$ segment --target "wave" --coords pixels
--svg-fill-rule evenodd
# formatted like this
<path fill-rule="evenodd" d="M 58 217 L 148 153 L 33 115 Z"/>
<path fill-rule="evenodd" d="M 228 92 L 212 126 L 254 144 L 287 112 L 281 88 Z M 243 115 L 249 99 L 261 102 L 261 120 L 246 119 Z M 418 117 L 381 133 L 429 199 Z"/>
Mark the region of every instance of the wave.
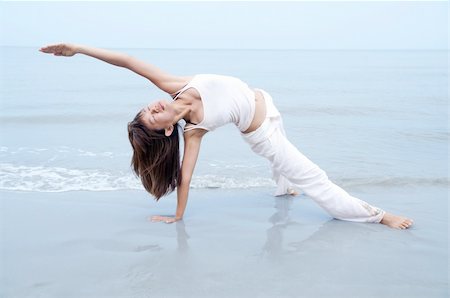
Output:
<path fill-rule="evenodd" d="M 39 124 L 69 124 L 92 123 L 99 123 L 110 122 L 115 123 L 118 121 L 123 121 L 125 127 L 127 122 L 128 121 L 132 120 L 133 115 L 129 113 L 119 113 L 107 112 L 109 113 L 89 114 L 84 114 L 80 113 L 76 114 L 51 114 L 29 115 L 3 116 L 0 117 L 0 124 L 18 124 L 22 125 Z"/>
<path fill-rule="evenodd" d="M 450 133 L 447 131 L 422 131 L 410 132 L 406 131 L 408 132 L 398 132 L 399 135 L 408 138 L 412 140 L 422 140 L 441 141 L 448 141 L 450 137 Z"/>
<path fill-rule="evenodd" d="M 140 180 L 132 172 L 92 169 L 69 169 L 61 167 L 25 166 L 19 166 L 2 163 L 0 166 L 0 190 L 19 191 L 54 192 L 75 191 L 79 190 L 90 191 L 125 190 L 139 189 L 143 190 Z M 229 177 L 213 175 L 201 175 L 192 177 L 191 188 L 239 188 L 266 187 L 275 186 L 275 184 L 270 178 L 258 177 Z"/>
<path fill-rule="evenodd" d="M 66 146 L 61 146 L 48 148 L 32 147 L 23 147 L 13 148 L 4 146 L 0 146 L 0 156 L 26 155 L 34 155 L 32 156 L 41 155 L 50 155 L 55 159 L 59 154 L 64 155 L 69 155 L 72 157 L 78 156 L 81 157 L 85 156 L 90 157 L 104 157 L 111 158 L 120 157 L 124 156 L 131 157 L 131 150 L 128 152 L 123 152 L 117 153 L 109 151 L 97 152 L 86 150 L 79 148 L 70 147 Z"/>
<path fill-rule="evenodd" d="M 131 171 L 127 172 L 102 169 L 71 169 L 60 167 L 28 166 L 19 166 L 2 162 L 0 165 L 0 190 L 19 191 L 53 192 L 80 191 L 143 190 L 140 180 Z M 239 176 L 209 175 L 194 175 L 191 184 L 191 188 L 204 189 L 214 188 L 225 189 L 239 189 L 269 187 L 275 187 L 275 183 L 271 178 L 245 175 L 245 171 Z M 345 188 L 349 187 L 372 186 L 389 187 L 412 186 L 427 186 L 448 187 L 450 183 L 447 177 L 439 178 L 397 177 L 370 177 L 366 178 L 343 178 L 331 181 Z"/>
<path fill-rule="evenodd" d="M 446 177 L 386 177 L 369 177 L 365 178 L 342 178 L 338 180 L 337 184 L 349 187 L 369 186 L 390 187 L 417 186 L 429 186 L 446 187 L 450 186 L 450 180 Z"/>

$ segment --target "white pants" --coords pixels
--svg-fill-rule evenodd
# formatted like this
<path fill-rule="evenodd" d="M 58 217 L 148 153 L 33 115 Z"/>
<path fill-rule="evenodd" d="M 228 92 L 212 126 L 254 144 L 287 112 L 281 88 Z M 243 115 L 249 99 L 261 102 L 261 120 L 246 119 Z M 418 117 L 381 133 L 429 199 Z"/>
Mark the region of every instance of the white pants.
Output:
<path fill-rule="evenodd" d="M 273 177 L 277 184 L 277 188 L 275 195 L 291 194 L 295 190 L 301 190 L 316 202 L 333 217 L 338 219 L 359 222 L 380 222 L 386 212 L 350 195 L 344 190 L 329 180 L 327 174 L 298 150 L 287 138 L 283 126 L 282 119 L 280 114 L 274 105 L 272 97 L 264 90 L 258 89 L 263 93 L 266 105 L 266 118 L 262 125 L 255 131 L 245 134 L 241 133 L 244 140 L 250 144 L 252 151 L 266 158 L 270 161 L 272 169 Z"/>

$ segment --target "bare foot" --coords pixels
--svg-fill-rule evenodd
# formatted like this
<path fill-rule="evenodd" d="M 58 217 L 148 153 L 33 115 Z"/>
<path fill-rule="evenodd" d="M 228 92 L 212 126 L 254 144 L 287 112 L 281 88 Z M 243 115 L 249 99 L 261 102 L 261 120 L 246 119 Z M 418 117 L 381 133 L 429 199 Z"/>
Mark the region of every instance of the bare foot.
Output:
<path fill-rule="evenodd" d="M 388 226 L 392 228 L 401 229 L 406 229 L 410 227 L 413 223 L 413 221 L 412 220 L 405 217 L 395 215 L 386 212 L 382 219 L 380 223 Z"/>
<path fill-rule="evenodd" d="M 292 196 L 296 196 L 299 195 L 299 191 L 298 193 L 295 189 L 291 188 L 288 188 L 287 193 Z"/>

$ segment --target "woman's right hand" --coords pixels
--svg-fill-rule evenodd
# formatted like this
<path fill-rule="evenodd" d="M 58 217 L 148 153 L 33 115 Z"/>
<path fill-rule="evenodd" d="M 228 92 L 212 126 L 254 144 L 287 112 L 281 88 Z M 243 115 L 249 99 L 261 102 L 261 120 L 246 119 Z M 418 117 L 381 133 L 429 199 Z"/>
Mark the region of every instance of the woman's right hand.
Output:
<path fill-rule="evenodd" d="M 156 215 L 158 216 L 152 216 L 151 219 L 152 222 L 158 222 L 173 223 L 177 221 L 181 220 L 181 218 L 174 216 L 160 216 Z"/>
<path fill-rule="evenodd" d="M 51 54 L 52 53 L 56 56 L 64 56 L 69 57 L 75 55 L 77 52 L 77 48 L 75 44 L 65 43 L 62 43 L 58 44 L 48 45 L 39 49 L 39 51 L 44 52 L 42 53 L 47 53 Z"/>

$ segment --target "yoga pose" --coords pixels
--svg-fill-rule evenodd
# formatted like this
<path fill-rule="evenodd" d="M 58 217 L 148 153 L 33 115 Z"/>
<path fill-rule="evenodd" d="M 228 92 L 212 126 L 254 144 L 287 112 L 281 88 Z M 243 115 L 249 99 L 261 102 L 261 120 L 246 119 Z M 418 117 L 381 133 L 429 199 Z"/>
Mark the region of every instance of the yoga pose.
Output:
<path fill-rule="evenodd" d="M 228 123 L 234 123 L 240 131 L 243 138 L 255 153 L 269 160 L 272 168 L 273 179 L 278 183 L 275 195 L 295 195 L 302 191 L 311 198 L 334 218 L 348 221 L 381 223 L 394 228 L 405 229 L 412 225 L 412 220 L 401 216 L 393 215 L 352 196 L 328 179 L 326 173 L 304 155 L 286 138 L 280 113 L 275 106 L 271 95 L 262 89 L 249 87 L 246 83 L 236 77 L 214 74 L 199 74 L 191 76 L 177 76 L 169 74 L 151 64 L 139 60 L 127 54 L 75 44 L 63 43 L 43 47 L 39 51 L 60 56 L 72 56 L 78 53 L 87 55 L 117 66 L 126 68 L 148 79 L 157 87 L 171 96 L 172 101 L 160 100 L 152 103 L 140 110 L 132 121 L 128 123 L 129 140 L 133 149 L 132 164 L 133 170 L 141 180 L 145 189 L 157 199 L 177 189 L 177 208 L 174 216 L 154 216 L 151 220 L 171 223 L 182 219 L 186 207 L 191 179 L 198 156 L 202 138 L 207 133 Z M 183 160 L 180 165 L 179 134 L 183 130 L 184 146 Z M 181 130 L 181 119 L 187 123 Z"/>

